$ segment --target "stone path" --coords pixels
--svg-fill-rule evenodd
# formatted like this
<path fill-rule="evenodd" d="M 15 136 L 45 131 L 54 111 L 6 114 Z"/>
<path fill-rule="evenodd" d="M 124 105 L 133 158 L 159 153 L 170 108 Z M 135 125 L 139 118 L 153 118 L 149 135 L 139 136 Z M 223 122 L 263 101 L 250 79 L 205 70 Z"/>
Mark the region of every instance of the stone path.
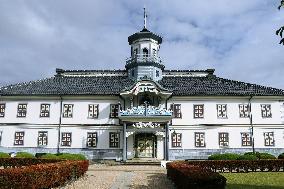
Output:
<path fill-rule="evenodd" d="M 130 189 L 173 189 L 175 188 L 171 182 L 166 175 L 166 169 L 162 168 L 158 166 L 146 166 L 138 165 L 140 166 L 120 165 L 112 165 L 114 166 L 99 164 L 89 165 L 89 169 L 86 176 L 81 178 L 78 180 L 66 186 L 59 188 L 62 189 Z"/>

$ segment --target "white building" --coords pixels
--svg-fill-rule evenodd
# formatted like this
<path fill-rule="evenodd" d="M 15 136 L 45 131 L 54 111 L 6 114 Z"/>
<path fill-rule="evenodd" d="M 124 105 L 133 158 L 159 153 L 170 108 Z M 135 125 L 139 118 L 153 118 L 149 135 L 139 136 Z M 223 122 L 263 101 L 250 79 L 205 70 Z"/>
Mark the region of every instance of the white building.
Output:
<path fill-rule="evenodd" d="M 109 159 L 124 160 L 136 158 L 177 159 L 203 159 L 214 153 L 236 152 L 241 153 L 254 150 L 267 152 L 277 155 L 284 152 L 284 90 L 220 78 L 214 74 L 214 69 L 200 70 L 166 70 L 159 56 L 159 51 L 162 41 L 161 37 L 149 31 L 144 24 L 144 29 L 127 38 L 131 49 L 131 57 L 126 61 L 125 70 L 69 70 L 57 69 L 55 76 L 50 78 L 7 86 L 0 88 L 0 151 L 9 152 L 26 151 L 34 153 L 52 152 L 50 153 L 63 152 L 84 153 L 91 159 Z"/>

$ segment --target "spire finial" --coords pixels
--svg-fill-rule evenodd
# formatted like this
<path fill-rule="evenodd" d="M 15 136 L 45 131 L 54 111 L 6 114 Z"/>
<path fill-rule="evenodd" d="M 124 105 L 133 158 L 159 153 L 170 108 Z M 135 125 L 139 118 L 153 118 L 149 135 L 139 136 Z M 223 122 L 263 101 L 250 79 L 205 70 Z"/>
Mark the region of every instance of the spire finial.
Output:
<path fill-rule="evenodd" d="M 147 20 L 146 7 L 144 4 L 144 28 L 146 29 Z"/>

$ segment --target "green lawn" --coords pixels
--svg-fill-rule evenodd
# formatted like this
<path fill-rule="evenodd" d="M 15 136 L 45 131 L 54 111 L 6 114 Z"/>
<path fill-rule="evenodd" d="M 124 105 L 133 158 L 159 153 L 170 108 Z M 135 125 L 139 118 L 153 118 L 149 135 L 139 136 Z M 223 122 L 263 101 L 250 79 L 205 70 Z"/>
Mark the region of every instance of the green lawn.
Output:
<path fill-rule="evenodd" d="M 284 189 L 284 172 L 252 172 L 250 173 L 223 173 L 221 174 L 227 178 L 227 185 L 226 189 Z"/>

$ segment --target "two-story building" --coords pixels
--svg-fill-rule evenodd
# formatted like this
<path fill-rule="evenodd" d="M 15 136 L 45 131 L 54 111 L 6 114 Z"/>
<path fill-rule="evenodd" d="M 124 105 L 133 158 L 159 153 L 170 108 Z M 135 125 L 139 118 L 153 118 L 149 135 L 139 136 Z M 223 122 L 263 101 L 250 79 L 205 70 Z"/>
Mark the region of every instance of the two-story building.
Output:
<path fill-rule="evenodd" d="M 60 152 L 83 153 L 91 159 L 109 159 L 124 160 L 136 158 L 172 159 L 203 159 L 214 153 L 258 151 L 264 151 L 277 155 L 284 152 L 284 90 L 226 79 L 214 75 L 214 69 L 200 70 L 166 70 L 159 55 L 162 38 L 149 30 L 144 26 L 143 30 L 128 37 L 128 42 L 131 48 L 131 57 L 126 61 L 125 70 L 70 70 L 56 69 L 56 74 L 49 78 L 6 86 L 0 88 L 0 151 L 9 152 L 26 151 L 34 153 L 48 152 L 53 153 Z"/>

